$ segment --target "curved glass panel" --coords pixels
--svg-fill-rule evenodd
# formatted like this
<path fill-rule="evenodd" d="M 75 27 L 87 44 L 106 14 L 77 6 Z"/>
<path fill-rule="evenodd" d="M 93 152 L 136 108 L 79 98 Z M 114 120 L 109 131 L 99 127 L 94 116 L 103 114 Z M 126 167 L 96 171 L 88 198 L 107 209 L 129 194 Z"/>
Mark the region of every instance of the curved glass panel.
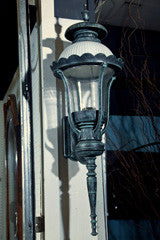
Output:
<path fill-rule="evenodd" d="M 64 70 L 64 74 L 67 79 L 67 82 L 69 93 L 70 108 L 71 112 L 87 110 L 88 109 L 94 109 L 98 110 L 99 108 L 99 103 L 98 84 L 101 67 L 100 65 L 81 65 Z"/>
<path fill-rule="evenodd" d="M 64 74 L 66 78 L 67 82 L 68 90 L 69 94 L 70 108 L 71 113 L 77 111 L 81 111 L 89 109 L 92 109 L 99 110 L 99 100 L 101 93 L 101 88 L 99 88 L 99 81 L 101 81 L 102 87 L 102 101 L 101 103 L 102 111 L 107 112 L 108 112 L 109 98 L 108 100 L 110 88 L 110 83 L 114 74 L 114 70 L 108 67 L 107 66 L 105 70 L 104 71 L 103 79 L 100 79 L 100 75 L 102 66 L 100 65 L 80 65 L 82 66 L 77 66 L 64 70 Z"/>

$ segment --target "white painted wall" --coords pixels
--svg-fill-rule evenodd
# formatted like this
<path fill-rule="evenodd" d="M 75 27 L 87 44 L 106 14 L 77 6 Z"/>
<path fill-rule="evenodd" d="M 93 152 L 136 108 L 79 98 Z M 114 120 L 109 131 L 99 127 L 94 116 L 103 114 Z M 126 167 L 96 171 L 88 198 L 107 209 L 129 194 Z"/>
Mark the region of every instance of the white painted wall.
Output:
<path fill-rule="evenodd" d="M 42 136 L 41 115 L 41 92 L 40 71 L 40 65 L 38 46 L 39 45 L 38 38 L 38 32 L 37 23 L 31 33 L 31 42 L 30 46 L 31 48 L 31 64 L 32 86 L 32 95 L 33 111 L 32 115 L 33 123 L 33 133 L 34 155 L 34 162 L 35 184 L 35 213 L 36 217 L 42 216 L 43 214 L 43 179 L 42 160 L 43 162 L 42 155 Z M 36 236 L 36 240 L 44 239 L 43 238 L 43 233 L 37 233 Z"/>
<path fill-rule="evenodd" d="M 62 118 L 65 113 L 65 105 L 64 90 L 61 81 L 54 79 L 50 66 L 54 60 L 56 60 L 66 45 L 68 44 L 64 37 L 64 33 L 67 27 L 76 22 L 75 20 L 63 19 L 59 19 L 60 26 L 56 25 L 56 20 L 54 17 L 54 0 L 41 1 L 41 20 L 42 54 L 42 77 L 43 81 L 42 85 L 43 115 L 43 131 L 44 141 L 43 145 L 44 161 L 44 191 L 45 200 L 44 204 L 45 208 L 45 239 L 49 240 L 53 239 L 58 240 L 76 240 L 86 240 L 98 239 L 102 240 L 106 239 L 104 215 L 104 203 L 103 199 L 101 159 L 100 156 L 97 160 L 98 188 L 97 206 L 98 224 L 98 236 L 94 237 L 90 235 L 91 230 L 90 221 L 90 212 L 86 181 L 86 167 L 76 162 L 68 161 L 63 158 L 62 149 Z M 56 31 L 61 32 L 58 36 Z"/>

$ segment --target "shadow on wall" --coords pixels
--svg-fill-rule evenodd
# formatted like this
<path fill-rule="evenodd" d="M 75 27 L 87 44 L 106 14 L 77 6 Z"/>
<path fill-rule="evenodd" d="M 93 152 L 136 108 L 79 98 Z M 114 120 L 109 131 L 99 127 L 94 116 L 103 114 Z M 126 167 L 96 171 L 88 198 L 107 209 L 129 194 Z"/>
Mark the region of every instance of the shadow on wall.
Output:
<path fill-rule="evenodd" d="M 50 152 L 53 157 L 52 160 L 54 159 L 51 170 L 53 174 L 59 178 L 60 182 L 60 189 L 61 197 L 60 195 L 61 203 L 61 208 L 62 218 L 63 224 L 64 240 L 70 240 L 69 225 L 70 220 L 69 213 L 69 183 L 71 179 L 76 175 L 79 170 L 78 164 L 75 161 L 72 165 L 72 171 L 68 174 L 68 160 L 63 157 L 63 153 L 62 130 L 62 119 L 65 114 L 65 97 L 63 83 L 60 79 L 56 79 L 56 83 L 52 72 L 50 66 L 54 60 L 58 60 L 59 55 L 60 55 L 64 48 L 65 43 L 60 39 L 61 27 L 59 23 L 58 18 L 55 26 L 55 30 L 57 34 L 57 38 L 55 40 L 51 38 L 43 40 L 43 46 L 52 50 L 51 54 L 47 54 L 47 58 L 43 61 L 44 81 L 44 86 L 46 117 L 47 121 L 46 130 L 46 135 L 47 141 L 45 147 Z M 57 115 L 54 111 L 54 106 L 57 105 Z M 51 122 L 57 123 L 57 127 L 52 127 L 56 125 Z M 58 148 L 58 155 L 57 152 L 57 146 Z"/>

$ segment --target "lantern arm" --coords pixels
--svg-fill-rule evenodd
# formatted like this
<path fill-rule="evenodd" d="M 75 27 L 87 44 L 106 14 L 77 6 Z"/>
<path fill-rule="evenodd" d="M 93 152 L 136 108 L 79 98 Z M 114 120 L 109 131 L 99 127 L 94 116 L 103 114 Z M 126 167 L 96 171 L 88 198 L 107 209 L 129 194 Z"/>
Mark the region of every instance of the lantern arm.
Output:
<path fill-rule="evenodd" d="M 99 108 L 98 119 L 97 124 L 94 130 L 94 136 L 100 135 L 99 134 L 99 133 L 101 130 L 102 121 L 103 115 L 103 105 L 102 107 L 103 103 L 102 99 L 103 95 L 102 97 L 103 87 L 103 81 L 105 69 L 107 68 L 107 64 L 105 63 L 102 64 L 100 75 L 99 78 L 99 85 L 98 83 L 99 93 L 100 93 L 99 96 Z"/>
<path fill-rule="evenodd" d="M 105 125 L 103 129 L 101 130 L 101 134 L 102 136 L 105 132 L 107 128 L 109 120 L 110 110 L 110 93 L 111 87 L 113 82 L 116 78 L 114 75 L 109 83 L 108 90 L 108 94 L 107 99 L 108 97 L 107 102 L 107 116 L 105 120 Z"/>
<path fill-rule="evenodd" d="M 100 82 L 101 92 L 99 100 L 99 110 L 98 121 L 95 129 L 94 130 L 94 134 L 95 136 L 99 135 L 99 131 L 100 132 L 100 136 L 98 137 L 102 138 L 101 137 L 105 132 L 107 128 L 109 120 L 110 110 L 110 92 L 113 81 L 117 78 L 114 75 L 109 83 L 108 87 L 107 104 L 107 117 L 103 116 L 103 107 L 102 96 L 103 98 L 102 93 L 102 88 L 103 76 L 99 76 L 102 77 Z M 105 125 L 103 129 L 101 129 L 101 127 L 104 122 Z M 102 71 L 104 71 L 103 68 Z M 103 73 L 104 75 L 104 72 Z"/>
<path fill-rule="evenodd" d="M 77 135 L 79 135 L 80 131 L 81 130 L 77 129 L 74 123 L 74 122 L 70 109 L 70 105 L 69 96 L 68 89 L 67 80 L 62 70 L 58 69 L 56 70 L 58 71 L 56 71 L 58 75 L 62 80 L 65 87 L 65 94 L 67 102 L 68 119 L 68 121 L 73 132 Z"/>

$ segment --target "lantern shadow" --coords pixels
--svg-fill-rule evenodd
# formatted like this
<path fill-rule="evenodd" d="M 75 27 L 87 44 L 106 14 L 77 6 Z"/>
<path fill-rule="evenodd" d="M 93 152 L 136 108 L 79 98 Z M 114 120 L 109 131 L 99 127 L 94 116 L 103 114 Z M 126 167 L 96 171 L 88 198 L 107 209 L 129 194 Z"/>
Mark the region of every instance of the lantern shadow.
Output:
<path fill-rule="evenodd" d="M 51 53 L 47 54 L 46 58 L 43 62 L 44 80 L 44 89 L 49 92 L 51 92 L 50 96 L 46 96 L 47 102 L 45 98 L 46 104 L 46 112 L 45 114 L 47 119 L 46 134 L 47 141 L 45 145 L 46 150 L 50 152 L 54 160 L 51 170 L 53 174 L 59 178 L 60 182 L 60 188 L 61 210 L 63 226 L 64 240 L 70 240 L 70 233 L 69 229 L 70 223 L 70 212 L 69 205 L 70 207 L 69 187 L 70 189 L 69 183 L 71 179 L 78 173 L 79 169 L 78 164 L 75 162 L 72 166 L 72 170 L 68 175 L 68 160 L 64 158 L 63 153 L 63 148 L 62 125 L 62 119 L 65 114 L 65 98 L 63 82 L 58 79 L 54 80 L 53 74 L 50 68 L 50 66 L 54 60 L 58 60 L 60 54 L 64 48 L 64 44 L 68 45 L 62 41 L 60 37 L 61 29 L 62 28 L 59 23 L 57 18 L 55 26 L 55 30 L 57 34 L 56 39 L 51 38 L 43 40 L 43 47 L 51 49 Z M 52 107 L 48 105 L 47 101 L 51 104 L 57 104 L 57 112 L 57 116 L 52 117 L 51 114 L 55 115 L 56 113 L 53 113 Z M 56 118 L 57 124 L 56 128 L 51 127 L 52 123 L 51 123 L 53 117 L 53 120 Z M 56 81 L 56 86 L 54 85 L 53 81 Z M 55 97 L 57 98 L 57 101 L 54 101 Z M 56 94 L 54 93 L 56 87 Z M 58 154 L 57 151 L 57 146 L 58 148 Z"/>

